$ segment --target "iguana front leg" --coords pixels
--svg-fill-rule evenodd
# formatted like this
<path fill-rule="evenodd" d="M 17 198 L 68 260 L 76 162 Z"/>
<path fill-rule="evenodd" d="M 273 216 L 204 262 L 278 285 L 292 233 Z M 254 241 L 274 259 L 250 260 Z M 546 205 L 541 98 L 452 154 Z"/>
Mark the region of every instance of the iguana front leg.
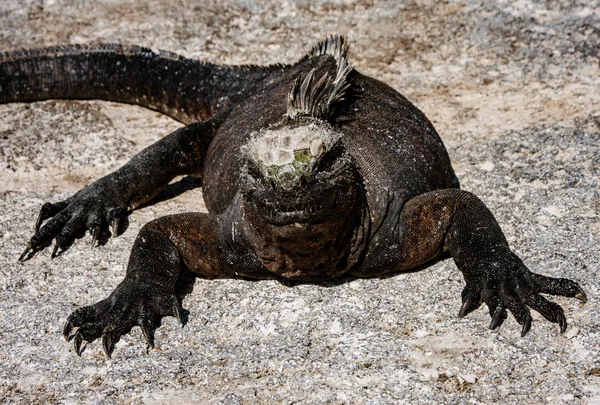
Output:
<path fill-rule="evenodd" d="M 416 267 L 434 258 L 443 252 L 448 251 L 463 274 L 466 284 L 462 292 L 462 305 L 458 317 L 463 317 L 480 306 L 483 301 L 487 304 L 491 318 L 490 329 L 495 329 L 503 323 L 508 309 L 522 326 L 522 337 L 530 330 L 532 320 L 530 310 L 534 309 L 550 321 L 559 324 L 561 333 L 566 330 L 567 324 L 563 309 L 559 305 L 544 298 L 541 294 L 573 297 L 586 301 L 586 295 L 577 283 L 568 279 L 548 277 L 531 272 L 511 250 L 496 220 L 484 204 L 474 195 L 458 189 L 445 189 L 424 194 L 411 199 L 404 205 L 396 220 L 396 224 L 387 236 L 397 243 L 389 243 L 389 248 L 382 254 L 396 264 L 387 269 L 397 271 Z M 373 271 L 366 268 L 353 274 L 364 276 Z"/>
<path fill-rule="evenodd" d="M 88 342 L 101 338 L 104 351 L 109 358 L 121 336 L 128 333 L 135 326 L 139 326 L 144 334 L 148 348 L 154 347 L 154 332 L 164 316 L 174 316 L 183 324 L 181 303 L 187 286 L 182 281 L 190 272 L 205 278 L 229 278 L 242 276 L 254 278 L 273 278 L 249 249 L 243 250 L 244 240 L 236 240 L 237 251 L 230 250 L 232 230 L 226 214 L 219 216 L 201 213 L 185 213 L 161 217 L 144 226 L 136 239 L 131 252 L 126 276 L 109 297 L 93 305 L 78 309 L 69 316 L 64 328 L 64 335 L 67 340 L 73 339 L 76 353 L 80 355 Z"/>
<path fill-rule="evenodd" d="M 35 232 L 26 249 L 18 260 L 23 260 L 38 251 L 56 241 L 51 257 L 56 255 L 61 246 L 87 230 L 91 233 L 93 245 L 100 233 L 106 231 L 111 224 L 113 234 L 119 233 L 119 224 L 128 212 L 148 201 L 169 183 L 175 176 L 201 173 L 206 152 L 216 130 L 227 113 L 221 113 L 204 122 L 189 125 L 174 132 L 143 150 L 121 168 L 89 185 L 66 200 L 55 203 L 47 203 L 43 205 L 36 224 Z"/>

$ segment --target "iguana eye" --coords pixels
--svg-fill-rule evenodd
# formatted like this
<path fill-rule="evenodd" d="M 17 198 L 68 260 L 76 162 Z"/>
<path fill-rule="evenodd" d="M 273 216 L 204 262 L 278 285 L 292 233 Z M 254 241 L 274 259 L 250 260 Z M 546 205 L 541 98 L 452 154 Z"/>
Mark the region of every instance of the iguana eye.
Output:
<path fill-rule="evenodd" d="M 319 164 L 317 166 L 316 171 L 317 173 L 322 172 L 330 172 L 339 161 L 343 154 L 343 147 L 340 145 L 335 145 L 332 149 L 328 150 L 320 160 Z"/>

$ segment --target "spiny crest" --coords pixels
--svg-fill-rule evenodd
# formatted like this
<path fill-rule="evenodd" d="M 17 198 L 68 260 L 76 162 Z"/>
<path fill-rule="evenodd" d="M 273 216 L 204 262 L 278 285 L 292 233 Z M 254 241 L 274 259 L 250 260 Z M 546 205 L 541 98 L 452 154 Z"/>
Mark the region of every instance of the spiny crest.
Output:
<path fill-rule="evenodd" d="M 311 116 L 323 120 L 331 118 L 336 103 L 342 100 L 346 91 L 350 85 L 346 79 L 353 68 L 348 62 L 347 57 L 348 47 L 343 36 L 333 35 L 312 48 L 303 60 L 322 55 L 332 55 L 336 60 L 337 69 L 335 78 L 330 78 L 327 72 L 319 79 L 315 79 L 315 68 L 304 76 L 297 78 L 288 96 L 287 103 L 287 117 L 294 118 L 300 116 Z"/>
<path fill-rule="evenodd" d="M 313 57 L 326 54 L 331 55 L 336 59 L 346 59 L 348 50 L 348 45 L 347 45 L 345 37 L 340 35 L 332 35 L 320 42 L 312 48 L 306 56 L 307 57 Z"/>

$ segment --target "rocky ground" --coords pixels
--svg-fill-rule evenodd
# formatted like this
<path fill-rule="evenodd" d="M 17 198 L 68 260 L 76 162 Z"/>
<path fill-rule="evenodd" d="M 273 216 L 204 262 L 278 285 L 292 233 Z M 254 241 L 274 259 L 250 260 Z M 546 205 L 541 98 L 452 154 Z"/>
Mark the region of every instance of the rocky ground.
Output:
<path fill-rule="evenodd" d="M 25 263 L 16 263 L 29 238 L 38 211 L 43 202 L 60 200 L 123 163 L 137 151 L 179 126 L 177 122 L 140 108 L 103 102 L 46 102 L 0 106 L 0 403 L 221 403 L 226 404 L 285 403 L 379 404 L 404 403 L 600 404 L 600 256 L 598 249 L 600 234 L 600 4 L 597 0 L 403 1 L 350 0 L 240 1 L 0 0 L 0 50 L 70 43 L 122 42 L 164 49 L 213 62 L 230 64 L 292 62 L 325 36 L 335 32 L 349 36 L 350 58 L 358 70 L 387 82 L 417 104 L 432 120 L 446 144 L 463 188 L 477 194 L 495 213 L 514 249 L 534 272 L 577 279 L 590 297 L 586 305 L 562 297 L 555 300 L 565 308 L 570 326 L 564 335 L 535 313 L 532 331 L 523 339 L 512 317 L 497 331 L 488 331 L 488 313 L 484 307 L 463 319 L 457 319 L 463 280 L 451 259 L 419 271 L 388 278 L 286 287 L 276 282 L 198 281 L 184 305 L 192 314 L 184 330 L 170 317 L 157 332 L 157 348 L 146 355 L 139 329 L 121 339 L 112 360 L 105 359 L 98 343 L 91 344 L 80 359 L 61 337 L 62 325 L 71 310 L 106 297 L 122 277 L 133 238 L 144 223 L 166 213 L 204 209 L 199 187 L 134 212 L 127 233 L 94 250 L 84 238 L 55 260 L 46 250 Z"/>

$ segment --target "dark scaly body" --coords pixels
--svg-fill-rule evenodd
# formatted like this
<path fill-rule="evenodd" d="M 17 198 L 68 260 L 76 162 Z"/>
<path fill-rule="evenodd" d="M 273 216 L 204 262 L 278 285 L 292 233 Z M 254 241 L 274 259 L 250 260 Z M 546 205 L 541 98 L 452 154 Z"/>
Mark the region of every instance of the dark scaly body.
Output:
<path fill-rule="evenodd" d="M 73 313 L 65 326 L 65 336 L 74 340 L 78 355 L 83 342 L 102 337 L 104 349 L 109 356 L 120 336 L 136 325 L 142 327 L 149 346 L 153 346 L 153 333 L 163 315 L 181 316 L 182 279 L 188 271 L 207 278 L 240 277 L 318 281 L 344 275 L 373 276 L 416 267 L 448 251 L 466 278 L 461 317 L 486 302 L 492 316 L 491 328 L 499 327 L 509 309 L 521 324 L 524 335 L 531 326 L 530 306 L 566 330 L 563 309 L 538 294 L 545 293 L 586 298 L 580 287 L 571 280 L 550 278 L 531 273 L 512 252 L 493 216 L 476 197 L 460 190 L 441 139 L 424 114 L 391 87 L 354 71 L 346 61 L 346 47 L 341 37 L 330 37 L 293 65 L 230 67 L 211 65 L 140 47 L 115 45 L 75 46 L 0 54 L 0 102 L 34 101 L 52 98 L 108 100 L 139 105 L 162 112 L 188 125 L 137 154 L 128 164 L 94 183 L 67 200 L 43 206 L 36 231 L 22 259 L 56 241 L 52 257 L 65 241 L 87 227 L 95 238 L 111 223 L 116 234 L 123 215 L 151 198 L 174 177 L 181 174 L 200 174 L 203 178 L 203 194 L 210 214 L 180 214 L 158 219 L 144 227 L 134 245 L 125 279 L 107 299 Z"/>

